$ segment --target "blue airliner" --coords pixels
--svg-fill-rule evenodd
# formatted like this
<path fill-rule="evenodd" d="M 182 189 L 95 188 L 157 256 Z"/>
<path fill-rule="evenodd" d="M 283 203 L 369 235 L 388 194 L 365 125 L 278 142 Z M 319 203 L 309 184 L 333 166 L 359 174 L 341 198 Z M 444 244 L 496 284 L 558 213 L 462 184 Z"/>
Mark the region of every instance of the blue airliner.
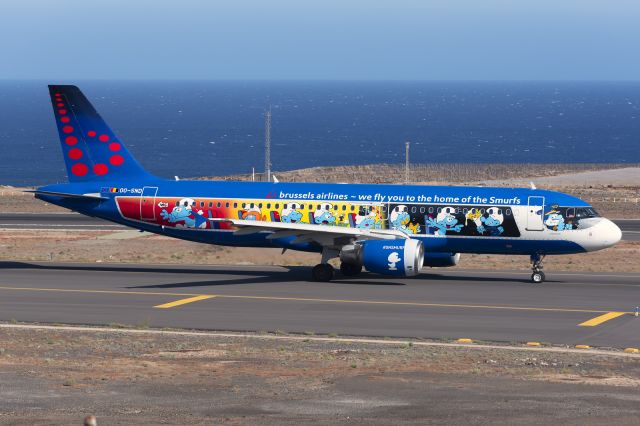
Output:
<path fill-rule="evenodd" d="M 546 190 L 476 187 L 208 181 L 167 180 L 149 174 L 134 158 L 77 87 L 53 84 L 49 89 L 70 183 L 47 185 L 34 190 L 35 197 L 83 214 L 100 218 L 141 230 L 186 240 L 210 244 L 247 247 L 272 247 L 321 253 L 321 262 L 312 269 L 312 279 L 319 281 L 329 281 L 336 275 L 328 260 L 340 258 L 340 273 L 345 276 L 356 276 L 364 268 L 370 272 L 395 276 L 416 276 L 424 266 L 437 267 L 456 266 L 462 253 L 509 254 L 529 255 L 532 263 L 532 282 L 543 282 L 542 261 L 545 256 L 595 251 L 613 246 L 621 239 L 621 230 L 608 219 L 600 217 L 588 203 L 570 195 Z"/>

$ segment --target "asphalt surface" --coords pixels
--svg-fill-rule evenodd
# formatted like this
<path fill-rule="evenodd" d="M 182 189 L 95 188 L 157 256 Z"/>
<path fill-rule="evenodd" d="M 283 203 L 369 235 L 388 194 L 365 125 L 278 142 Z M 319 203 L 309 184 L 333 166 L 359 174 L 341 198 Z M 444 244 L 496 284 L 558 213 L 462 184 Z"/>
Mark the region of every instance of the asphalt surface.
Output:
<path fill-rule="evenodd" d="M 86 216 L 74 213 L 0 213 L 0 229 L 46 229 L 69 230 L 119 230 L 126 229 L 126 227 L 96 218 Z M 640 241 L 640 219 L 622 219 L 613 221 L 623 230 L 623 240 Z"/>
<path fill-rule="evenodd" d="M 640 318 L 631 314 L 640 302 L 640 274 L 608 274 L 548 273 L 548 282 L 536 285 L 529 283 L 529 274 L 524 272 L 456 270 L 427 270 L 416 279 L 392 279 L 366 274 L 354 279 L 338 279 L 330 283 L 307 282 L 311 270 L 306 267 L 224 267 L 35 263 L 0 262 L 0 320 L 11 321 L 82 324 L 118 324 L 215 330 L 309 332 L 328 334 L 389 337 L 456 338 L 504 342 L 522 342 L 533 341 L 572 345 L 579 344 L 615 348 L 640 347 Z M 578 325 L 606 314 L 610 319 L 594 326 Z"/>

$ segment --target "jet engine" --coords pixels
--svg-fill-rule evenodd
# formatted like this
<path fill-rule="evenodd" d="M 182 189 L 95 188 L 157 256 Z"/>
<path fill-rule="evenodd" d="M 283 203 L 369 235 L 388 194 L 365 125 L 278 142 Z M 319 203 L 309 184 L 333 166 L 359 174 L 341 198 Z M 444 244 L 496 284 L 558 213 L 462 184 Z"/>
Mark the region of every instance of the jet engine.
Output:
<path fill-rule="evenodd" d="M 402 276 L 414 276 L 418 274 L 423 265 L 424 259 L 424 247 L 421 241 L 414 239 L 406 239 L 402 240 L 368 240 L 344 247 L 339 255 L 342 262 L 359 265 L 363 265 L 368 271 L 385 275 Z"/>

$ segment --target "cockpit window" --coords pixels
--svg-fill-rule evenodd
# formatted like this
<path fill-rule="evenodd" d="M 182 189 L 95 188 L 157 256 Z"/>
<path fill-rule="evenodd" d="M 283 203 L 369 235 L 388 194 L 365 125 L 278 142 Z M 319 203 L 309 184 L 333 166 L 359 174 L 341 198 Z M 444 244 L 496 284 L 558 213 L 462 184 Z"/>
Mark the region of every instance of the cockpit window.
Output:
<path fill-rule="evenodd" d="M 584 208 L 576 208 L 575 210 L 575 214 L 576 218 L 580 219 L 589 218 L 599 217 L 598 213 L 591 207 L 588 207 Z"/>

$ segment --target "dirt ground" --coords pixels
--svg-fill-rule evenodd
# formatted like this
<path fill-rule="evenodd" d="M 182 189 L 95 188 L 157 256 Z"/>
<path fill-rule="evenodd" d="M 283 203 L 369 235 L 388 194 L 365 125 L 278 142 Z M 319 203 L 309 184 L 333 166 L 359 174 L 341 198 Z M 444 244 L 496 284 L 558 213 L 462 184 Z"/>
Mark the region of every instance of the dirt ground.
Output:
<path fill-rule="evenodd" d="M 546 421 L 555 424 L 593 425 L 606 423 L 637 424 L 640 417 L 640 362 L 638 358 L 598 355 L 424 346 L 411 342 L 400 344 L 328 342 L 318 341 L 311 335 L 295 341 L 251 338 L 154 334 L 126 334 L 119 330 L 94 332 L 0 328 L 0 425 L 80 424 L 85 415 L 95 414 L 100 425 L 215 424 L 245 425 L 316 424 L 539 424 Z"/>

